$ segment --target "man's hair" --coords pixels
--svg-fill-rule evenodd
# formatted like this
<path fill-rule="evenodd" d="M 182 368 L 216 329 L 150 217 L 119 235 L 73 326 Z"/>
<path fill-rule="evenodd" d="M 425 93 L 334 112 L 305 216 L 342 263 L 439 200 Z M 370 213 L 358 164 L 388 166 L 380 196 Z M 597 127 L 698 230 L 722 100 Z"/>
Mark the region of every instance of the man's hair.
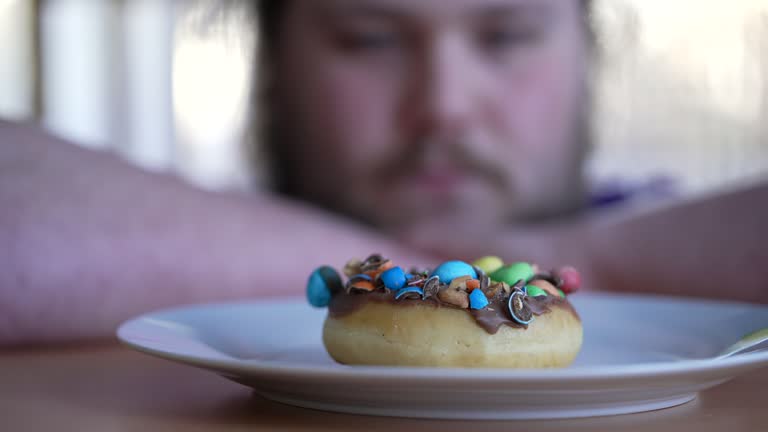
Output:
<path fill-rule="evenodd" d="M 259 79 L 254 81 L 252 93 L 251 124 L 249 125 L 250 135 L 248 150 L 248 157 L 251 162 L 251 166 L 257 174 L 263 174 L 257 177 L 264 180 L 269 189 L 282 194 L 296 195 L 295 185 L 290 184 L 290 179 L 299 177 L 288 175 L 288 162 L 291 158 L 290 152 L 296 150 L 285 145 L 285 138 L 280 136 L 280 126 L 276 123 L 279 119 L 273 118 L 273 107 L 269 105 L 274 102 L 271 98 L 273 77 L 268 76 L 270 69 L 267 65 L 274 64 L 282 29 L 283 14 L 292 0 L 256 0 L 252 3 L 255 22 L 257 26 L 258 44 L 256 59 Z M 580 0 L 583 25 L 590 47 L 594 46 L 594 34 L 591 16 L 594 0 Z"/>

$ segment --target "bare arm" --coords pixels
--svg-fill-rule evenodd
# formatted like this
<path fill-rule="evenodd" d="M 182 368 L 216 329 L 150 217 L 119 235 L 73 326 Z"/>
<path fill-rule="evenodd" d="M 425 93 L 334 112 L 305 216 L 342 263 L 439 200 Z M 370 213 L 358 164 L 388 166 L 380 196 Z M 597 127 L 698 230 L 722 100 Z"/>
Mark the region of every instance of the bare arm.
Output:
<path fill-rule="evenodd" d="M 677 294 L 768 303 L 768 187 L 768 183 L 693 201 L 617 223 L 597 224 L 584 232 L 586 243 L 590 245 L 590 270 L 599 285 L 611 290 Z"/>
<path fill-rule="evenodd" d="M 421 247 L 445 256 L 461 256 L 467 259 L 489 254 L 496 254 L 508 260 L 534 261 L 547 268 L 567 264 L 573 264 L 584 273 L 585 289 L 694 296 L 768 303 L 768 184 L 762 185 L 682 203 L 662 209 L 622 218 L 598 219 L 590 218 L 553 225 L 510 227 L 488 230 L 469 221 L 459 225 L 420 227 L 403 237 Z"/>
<path fill-rule="evenodd" d="M 301 295 L 308 273 L 319 264 L 341 265 L 352 256 L 363 256 L 375 250 L 404 261 L 424 262 L 427 258 L 418 256 L 359 226 L 305 206 L 270 198 L 211 193 L 197 190 L 172 177 L 145 173 L 108 154 L 81 149 L 27 127 L 0 122 L 0 344 L 53 342 L 109 336 L 119 322 L 138 313 L 169 305 L 260 296 Z"/>

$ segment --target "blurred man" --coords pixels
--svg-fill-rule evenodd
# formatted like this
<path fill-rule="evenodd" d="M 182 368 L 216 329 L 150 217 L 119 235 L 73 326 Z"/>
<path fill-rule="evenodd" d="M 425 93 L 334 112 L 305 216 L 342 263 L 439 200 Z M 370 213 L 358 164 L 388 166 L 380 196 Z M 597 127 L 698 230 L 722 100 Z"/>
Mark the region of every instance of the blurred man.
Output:
<path fill-rule="evenodd" d="M 587 144 L 589 33 L 585 18 L 588 6 L 581 1 L 541 0 L 496 1 L 428 0 L 415 2 L 408 0 L 334 0 L 319 2 L 298 1 L 262 2 L 262 15 L 274 23 L 263 26 L 266 73 L 269 78 L 266 110 L 272 114 L 268 138 L 279 186 L 284 191 L 389 230 L 442 219 L 497 225 L 527 219 L 536 220 L 573 212 L 585 202 L 582 170 Z"/>
<path fill-rule="evenodd" d="M 757 235 L 768 218 L 768 188 L 762 186 L 712 199 L 689 203 L 619 223 L 595 223 L 592 218 L 562 219 L 579 211 L 585 202 L 582 167 L 588 144 L 589 95 L 587 89 L 590 45 L 586 1 L 570 0 L 295 0 L 260 2 L 267 81 L 265 85 L 266 135 L 276 189 L 299 201 L 266 193 L 249 196 L 200 192 L 172 178 L 142 172 L 108 155 L 79 149 L 24 126 L 0 123 L 0 343 L 57 341 L 108 335 L 119 321 L 146 310 L 179 303 L 301 293 L 308 271 L 322 263 L 341 265 L 350 257 L 380 251 L 396 260 L 430 264 L 444 256 L 501 255 L 509 260 L 534 260 L 545 266 L 572 263 L 583 269 L 589 286 L 767 301 L 768 272 L 763 270 L 768 251 Z"/>

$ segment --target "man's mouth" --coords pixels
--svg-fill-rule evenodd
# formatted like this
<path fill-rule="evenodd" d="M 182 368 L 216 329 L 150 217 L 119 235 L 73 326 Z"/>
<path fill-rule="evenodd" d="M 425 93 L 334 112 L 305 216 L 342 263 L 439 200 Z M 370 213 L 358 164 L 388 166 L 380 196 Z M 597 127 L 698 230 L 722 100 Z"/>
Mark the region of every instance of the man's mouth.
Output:
<path fill-rule="evenodd" d="M 439 170 L 425 170 L 411 177 L 411 184 L 418 189 L 437 194 L 444 194 L 454 192 L 459 189 L 469 181 L 469 175 L 464 171 L 453 169 L 441 169 Z"/>

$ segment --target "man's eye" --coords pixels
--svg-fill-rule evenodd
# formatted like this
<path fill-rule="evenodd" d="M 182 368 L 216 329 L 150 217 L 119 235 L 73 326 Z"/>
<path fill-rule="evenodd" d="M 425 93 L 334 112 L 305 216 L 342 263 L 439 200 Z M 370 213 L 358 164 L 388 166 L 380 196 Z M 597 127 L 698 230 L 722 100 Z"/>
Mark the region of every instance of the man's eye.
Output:
<path fill-rule="evenodd" d="M 372 53 L 387 50 L 396 47 L 399 42 L 397 36 L 390 33 L 355 33 L 342 35 L 339 39 L 339 44 L 342 49 L 351 53 Z"/>
<path fill-rule="evenodd" d="M 479 43 L 483 49 L 490 51 L 500 51 L 505 49 L 514 48 L 527 44 L 535 42 L 540 38 L 539 32 L 532 29 L 496 29 L 482 32 L 479 37 Z"/>

